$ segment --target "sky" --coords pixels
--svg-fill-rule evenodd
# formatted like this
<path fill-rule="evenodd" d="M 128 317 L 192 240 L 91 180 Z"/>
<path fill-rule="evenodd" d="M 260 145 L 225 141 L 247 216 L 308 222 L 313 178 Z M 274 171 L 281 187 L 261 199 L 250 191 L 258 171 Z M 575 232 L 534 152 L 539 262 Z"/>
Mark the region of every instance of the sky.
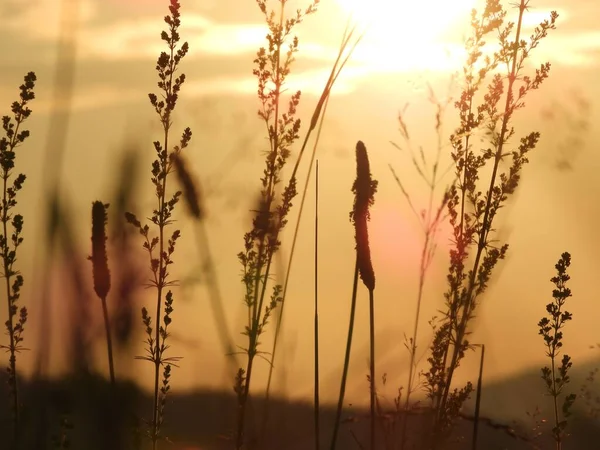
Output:
<path fill-rule="evenodd" d="M 428 84 L 441 101 L 456 97 L 460 84 L 461 46 L 467 31 L 468 11 L 477 1 L 456 2 L 453 11 L 433 0 L 387 9 L 389 2 L 382 2 L 374 14 L 344 0 L 323 0 L 319 11 L 297 27 L 301 47 L 288 86 L 304 92 L 298 114 L 307 124 L 328 75 L 349 14 L 353 11 L 367 33 L 334 87 L 319 146 L 320 188 L 319 290 L 321 309 L 323 396 L 327 400 L 335 399 L 343 357 L 353 273 L 353 230 L 347 216 L 353 202 L 351 187 L 355 174 L 353 149 L 358 139 L 367 143 L 373 175 L 380 183 L 370 225 L 373 259 L 377 279 L 376 302 L 378 373 L 388 373 L 388 389 L 406 382 L 408 358 L 402 337 L 412 332 L 422 234 L 388 167 L 392 165 L 406 185 L 418 210 L 428 199 L 407 154 L 396 149 L 390 142 L 404 144 L 398 131 L 397 112 L 403 111 L 415 149 L 421 144 L 429 156 L 435 154 L 434 109 L 428 99 Z M 597 153 L 600 87 L 596 81 L 600 63 L 600 28 L 594 19 L 600 14 L 600 4 L 592 0 L 534 1 L 525 25 L 528 31 L 554 9 L 560 13 L 557 27 L 535 52 L 531 64 L 552 61 L 551 79 L 529 97 L 515 124 L 519 136 L 538 129 L 543 137 L 524 171 L 521 187 L 498 222 L 499 238 L 510 242 L 509 257 L 500 264 L 474 322 L 472 342 L 486 343 L 486 375 L 497 380 L 543 364 L 544 348 L 536 326 L 550 300 L 555 263 L 564 250 L 572 253 L 573 322 L 567 326 L 565 347 L 576 362 L 599 356 L 588 348 L 597 341 L 597 250 L 600 241 L 594 224 L 600 216 L 595 193 L 600 187 L 600 157 Z M 52 96 L 55 76 L 67 67 L 58 52 L 61 39 L 74 57 L 74 90 L 60 173 L 61 193 L 70 202 L 83 262 L 88 252 L 90 202 L 110 198 L 124 147 L 138 147 L 148 163 L 141 174 L 136 207 L 142 217 L 152 206 L 149 175 L 152 141 L 159 137 L 159 124 L 146 96 L 156 89 L 155 59 L 163 48 L 159 37 L 167 7 L 165 0 L 0 0 L 0 114 L 6 114 L 25 73 L 33 69 L 37 75 L 36 98 L 28 125 L 32 135 L 19 153 L 17 167 L 29 176 L 20 205 L 28 228 L 41 235 L 43 179 L 54 159 L 43 159 L 45 149 L 56 150 L 57 142 L 50 129 L 50 118 L 65 111 L 64 96 L 53 107 Z M 252 61 L 266 34 L 259 9 L 252 0 L 183 1 L 181 33 L 191 47 L 181 66 L 187 77 L 173 123 L 177 131 L 189 126 L 194 133 L 187 157 L 205 189 L 208 208 L 207 227 L 232 330 L 243 330 L 242 288 L 237 254 L 241 249 L 262 170 L 266 134 L 256 114 L 258 106 Z M 181 214 L 182 240 L 174 270 L 188 285 L 176 290 L 172 351 L 184 358 L 172 381 L 179 389 L 201 386 L 228 388 L 232 381 L 222 375 L 224 360 L 202 283 L 188 284 L 197 277 L 198 263 L 192 224 Z M 287 299 L 281 352 L 276 363 L 276 390 L 307 400 L 312 394 L 312 344 L 314 183 L 311 179 Z M 447 233 L 442 232 L 435 260 L 428 275 L 420 325 L 419 354 L 423 354 L 432 334 L 426 324 L 442 305 L 447 263 Z M 367 293 L 361 289 L 348 394 L 354 402 L 367 401 L 368 340 Z M 118 359 L 116 372 L 150 387 L 151 370 L 129 356 Z M 26 239 L 20 260 L 25 277 L 24 300 L 33 295 L 35 239 Z M 88 305 L 96 321 L 90 333 L 98 338 L 98 368 L 105 370 L 99 302 Z M 475 378 L 479 358 L 470 353 L 461 370 L 461 380 Z M 443 120 L 446 141 L 457 121 L 451 101 Z M 57 372 L 63 365 L 60 338 L 53 339 L 53 363 Z M 258 390 L 263 388 L 268 365 L 260 359 L 254 381 Z M 60 290 L 53 295 L 53 318 L 61 320 Z M 32 310 L 29 330 L 32 346 L 39 316 Z M 270 349 L 273 330 L 270 326 L 263 340 L 265 352 Z M 24 365 L 30 370 L 36 351 L 23 355 Z M 283 256 L 289 256 L 290 229 L 284 236 Z M 295 224 L 299 199 L 289 221 Z M 236 334 L 236 343 L 244 345 L 243 337 Z"/>

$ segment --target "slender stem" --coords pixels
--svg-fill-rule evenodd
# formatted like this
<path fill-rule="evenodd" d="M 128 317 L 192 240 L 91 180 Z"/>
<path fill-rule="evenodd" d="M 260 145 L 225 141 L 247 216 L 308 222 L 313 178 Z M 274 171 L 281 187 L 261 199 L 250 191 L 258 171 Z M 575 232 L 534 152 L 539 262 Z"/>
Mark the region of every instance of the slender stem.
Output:
<path fill-rule="evenodd" d="M 3 263 L 4 275 L 7 298 L 8 319 L 6 323 L 8 328 L 9 340 L 9 349 L 10 355 L 9 359 L 10 369 L 10 387 L 12 398 L 14 444 L 16 449 L 18 445 L 19 425 L 19 408 L 16 361 L 16 345 L 13 319 L 15 315 L 13 305 L 11 284 L 12 270 L 11 264 L 9 260 L 9 248 L 8 244 L 9 240 L 8 229 L 9 216 L 8 211 L 8 199 L 7 184 L 9 173 L 5 168 L 2 175 L 3 185 L 2 220 L 4 241 L 2 244 Z M 17 121 L 17 126 L 14 135 L 17 136 L 19 124 Z"/>
<path fill-rule="evenodd" d="M 114 389 L 115 386 L 115 377 L 113 356 L 112 347 L 112 341 L 111 337 L 110 328 L 109 318 L 107 306 L 106 295 L 101 300 L 102 304 L 103 314 L 106 336 L 107 344 L 107 348 L 109 368 L 110 378 L 111 384 Z"/>
<path fill-rule="evenodd" d="M 247 367 L 243 393 L 238 415 L 237 448 L 240 449 L 243 444 L 245 415 L 250 386 L 253 362 L 256 351 L 256 347 L 258 340 L 258 331 L 267 284 L 269 279 L 270 269 L 273 253 L 265 242 L 267 236 L 263 233 L 260 238 L 254 284 L 251 320 L 250 327 Z M 267 173 L 269 173 L 266 191 L 266 198 L 258 214 L 270 214 L 272 202 L 274 198 L 275 174 L 275 167 L 277 156 L 279 150 L 280 98 L 282 83 L 282 69 L 280 65 L 282 43 L 278 41 L 274 61 L 275 72 L 274 89 L 273 94 L 275 99 L 274 116 L 272 130 L 267 117 L 265 121 L 271 144 L 270 156 L 267 160 Z M 283 30 L 285 1 L 281 1 L 280 6 L 279 27 Z M 259 289 L 261 280 L 262 278 L 262 289 Z M 263 276 L 263 265 L 266 267 Z M 266 260 L 266 265 L 262 262 Z"/>
<path fill-rule="evenodd" d="M 315 236 L 314 259 L 314 296 L 315 300 L 314 321 L 314 357 L 315 361 L 314 368 L 314 415 L 315 437 L 315 449 L 320 450 L 320 423 L 319 410 L 320 406 L 319 391 L 319 330 L 318 307 L 318 216 L 319 172 L 318 161 L 317 159 L 315 171 Z"/>
<path fill-rule="evenodd" d="M 161 360 L 160 339 L 161 317 L 162 297 L 163 289 L 165 285 L 166 271 L 164 255 L 165 253 L 164 231 L 166 224 L 166 208 L 165 203 L 168 169 L 168 156 L 167 156 L 169 140 L 170 118 L 170 112 L 167 108 L 166 116 L 163 119 L 164 136 L 163 151 L 165 152 L 161 162 L 164 171 L 160 195 L 158 199 L 159 223 L 159 258 L 157 292 L 156 315 L 154 351 L 154 362 L 155 366 L 154 381 L 153 416 L 152 428 L 153 426 L 152 438 L 153 450 L 156 450 L 159 430 L 159 385 Z M 172 68 L 167 86 L 171 89 L 174 70 Z M 170 61 L 173 61 L 174 51 L 174 45 L 170 45 Z"/>
<path fill-rule="evenodd" d="M 356 302 L 359 270 L 358 269 L 358 257 L 357 255 L 355 266 L 353 285 L 353 290 L 351 304 L 350 316 L 347 340 L 344 363 L 339 396 L 333 433 L 330 450 L 335 450 L 336 446 L 345 394 L 347 377 L 349 366 L 353 332 L 356 306 Z"/>
<path fill-rule="evenodd" d="M 481 346 L 481 355 L 479 372 L 477 388 L 476 399 L 475 411 L 474 418 L 474 426 L 472 444 L 472 450 L 476 450 L 477 446 L 478 432 L 479 428 L 480 408 L 481 397 L 482 389 L 482 385 L 483 371 L 485 351 L 485 346 L 483 343 Z"/>
<path fill-rule="evenodd" d="M 551 361 L 552 378 L 553 390 L 552 394 L 553 398 L 553 404 L 554 410 L 555 424 L 556 430 L 560 430 L 559 425 L 560 418 L 559 420 L 558 403 L 558 395 L 556 389 L 556 383 L 555 360 L 555 356 L 552 354 Z M 560 431 L 554 433 L 555 442 L 556 446 L 556 450 L 561 450 L 561 440 Z"/>
<path fill-rule="evenodd" d="M 241 450 L 243 446 L 244 440 L 245 413 L 249 395 L 249 390 L 250 386 L 249 381 L 251 377 L 253 366 L 254 356 L 253 352 L 248 355 L 248 359 L 246 373 L 246 379 L 244 383 L 244 387 L 242 399 L 242 402 L 238 409 L 238 427 L 236 441 L 236 450 Z"/>
<path fill-rule="evenodd" d="M 370 446 L 371 450 L 375 450 L 375 429 L 376 421 L 375 408 L 376 404 L 375 379 L 375 330 L 374 307 L 374 289 L 369 289 L 369 302 L 370 324 Z"/>
<path fill-rule="evenodd" d="M 553 401 L 553 406 L 556 432 L 553 432 L 553 436 L 555 440 L 556 450 L 561 450 L 561 438 L 559 424 L 560 420 L 558 408 L 558 395 L 557 388 L 555 360 L 557 352 L 556 347 L 557 338 L 556 337 L 559 332 L 559 327 L 558 322 L 555 321 L 553 328 L 554 334 L 551 346 L 552 347 L 549 353 L 551 361 L 552 390 L 551 392 Z M 558 314 L 560 314 L 560 306 L 559 304 Z"/>
<path fill-rule="evenodd" d="M 162 193 L 159 199 L 159 210 L 160 214 L 159 225 L 159 270 L 157 290 L 156 317 L 155 333 L 154 354 L 155 371 L 154 376 L 154 384 L 152 438 L 153 450 L 157 449 L 158 433 L 159 395 L 160 364 L 161 366 L 160 340 L 162 293 L 164 282 L 164 275 L 166 271 L 164 264 L 164 228 L 165 224 L 164 217 L 165 193 L 166 189 L 166 172 L 162 184 Z M 168 130 L 165 130 L 165 149 L 167 148 L 168 138 Z"/>

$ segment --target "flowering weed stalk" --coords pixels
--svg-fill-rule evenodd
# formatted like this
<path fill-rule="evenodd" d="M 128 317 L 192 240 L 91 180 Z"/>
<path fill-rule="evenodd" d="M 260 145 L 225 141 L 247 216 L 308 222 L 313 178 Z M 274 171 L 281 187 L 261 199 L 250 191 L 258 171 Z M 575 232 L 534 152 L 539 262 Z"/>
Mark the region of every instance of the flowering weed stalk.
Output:
<path fill-rule="evenodd" d="M 174 299 L 172 291 L 168 288 L 176 283 L 169 278 L 169 268 L 173 263 L 172 257 L 180 234 L 180 230 L 174 230 L 168 238 L 166 231 L 167 227 L 172 224 L 172 213 L 181 196 L 181 190 L 168 195 L 167 190 L 168 175 L 172 172 L 173 156 L 188 146 L 192 133 L 188 127 L 184 130 L 178 144 L 171 149 L 170 136 L 172 117 L 181 87 L 185 80 L 185 74 L 177 74 L 179 64 L 188 51 L 188 45 L 185 41 L 179 48 L 180 4 L 178 0 L 170 0 L 169 15 L 164 18 L 169 31 L 162 31 L 161 38 L 168 45 L 168 51 L 160 54 L 156 67 L 159 77 L 158 86 L 161 92 L 161 99 L 154 93 L 149 94 L 150 102 L 159 116 L 163 129 L 163 140 L 154 142 L 156 157 L 152 164 L 151 178 L 158 206 L 153 210 L 150 220 L 156 231 L 156 235 L 151 235 L 149 224 L 142 225 L 134 214 L 126 212 L 126 220 L 137 229 L 143 238 L 143 247 L 150 259 L 151 278 L 149 284 L 156 289 L 156 310 L 154 327 L 150 314 L 146 308 L 142 308 L 142 320 L 145 327 L 147 348 L 147 355 L 136 358 L 150 361 L 154 366 L 154 384 L 153 407 L 149 436 L 155 449 L 161 436 L 160 432 L 163 421 L 166 396 L 170 388 L 171 367 L 180 357 L 166 357 L 165 353 L 169 346 L 165 343 L 169 335 L 168 328 L 172 321 L 171 317 Z M 164 302 L 164 316 L 160 317 Z M 162 379 L 160 372 L 163 366 Z"/>
<path fill-rule="evenodd" d="M 5 135 L 0 138 L 0 172 L 2 180 L 2 202 L 0 206 L 0 215 L 2 226 L 0 237 L 0 256 L 2 260 L 2 274 L 5 280 L 7 311 L 7 318 L 5 325 L 9 339 L 9 344 L 0 346 L 9 353 L 8 380 L 11 397 L 11 407 L 13 415 L 13 447 L 18 448 L 20 408 L 17 374 L 16 354 L 22 349 L 24 327 L 28 316 L 28 312 L 25 306 L 18 307 L 20 292 L 24 282 L 23 276 L 14 266 L 17 260 L 17 251 L 23 240 L 22 234 L 24 222 L 22 214 L 13 215 L 11 211 L 17 204 L 17 193 L 21 190 L 26 179 L 25 175 L 21 173 L 13 177 L 13 170 L 15 166 L 16 150 L 30 135 L 29 131 L 21 128 L 26 119 L 30 116 L 29 102 L 35 98 L 34 89 L 36 78 L 35 72 L 29 72 L 24 78 L 24 82 L 20 87 L 20 98 L 11 105 L 12 116 L 2 116 L 2 127 Z"/>
<path fill-rule="evenodd" d="M 512 123 L 515 113 L 524 107 L 524 98 L 531 91 L 537 89 L 549 75 L 550 63 L 542 64 L 533 75 L 525 75 L 525 62 L 531 53 L 555 26 L 558 15 L 554 12 L 536 28 L 528 40 L 522 38 L 523 17 L 529 6 L 529 0 L 519 1 L 517 23 L 505 22 L 506 13 L 498 0 L 487 0 L 485 9 L 480 17 L 473 11 L 471 23 L 473 35 L 467 42 L 468 59 L 463 72 L 465 85 L 460 98 L 455 105 L 459 112 L 460 125 L 451 137 L 457 182 L 451 190 L 448 208 L 453 234 L 453 248 L 450 252 L 450 265 L 444 317 L 436 331 L 431 349 L 430 368 L 426 375 L 428 395 L 432 399 L 434 411 L 434 448 L 439 444 L 473 388 L 471 382 L 459 389 L 452 390 L 452 378 L 469 345 L 468 326 L 473 317 L 480 296 L 485 292 L 494 268 L 507 252 L 508 245 L 495 246 L 493 238 L 493 223 L 497 214 L 518 187 L 522 166 L 528 162 L 528 153 L 536 147 L 540 137 L 539 132 L 532 132 L 521 138 L 519 144 L 513 147 L 511 143 L 516 133 Z M 482 59 L 486 37 L 492 32 L 497 33 L 499 50 Z M 473 147 L 473 137 L 483 130 L 489 144 L 477 152 Z M 476 97 L 491 73 L 492 78 L 487 87 L 481 104 L 476 105 Z M 486 189 L 480 190 L 480 174 L 482 170 L 491 173 Z M 508 169 L 502 173 L 501 166 L 509 157 Z"/>
<path fill-rule="evenodd" d="M 255 61 L 256 66 L 253 72 L 258 80 L 258 94 L 260 105 L 258 116 L 266 125 L 270 147 L 266 153 L 265 166 L 261 180 L 260 202 L 252 223 L 252 230 L 244 235 L 244 250 L 237 255 L 243 269 L 244 300 L 248 310 L 248 322 L 243 333 L 248 339 L 248 344 L 243 350 L 247 356 L 246 370 L 239 368 L 234 388 L 238 396 L 236 448 L 241 449 L 244 443 L 244 426 L 254 360 L 258 353 L 259 338 L 262 334 L 272 313 L 281 301 L 282 285 L 273 285 L 271 297 L 266 300 L 266 294 L 273 256 L 280 248 L 279 234 L 286 224 L 288 215 L 297 192 L 295 170 L 281 194 L 281 201 L 277 203 L 277 187 L 282 182 L 281 173 L 289 158 L 292 145 L 299 139 L 300 119 L 295 117 L 302 92 L 297 91 L 291 95 L 285 108 L 282 96 L 286 80 L 298 49 L 298 37 L 292 37 L 292 30 L 307 16 L 316 12 L 320 0 L 313 0 L 305 10 L 297 10 L 291 17 L 286 18 L 285 8 L 288 0 L 279 0 L 280 8 L 278 13 L 268 10 L 266 0 L 257 0 L 257 5 L 264 16 L 269 30 L 267 37 L 268 47 L 259 49 Z"/>
<path fill-rule="evenodd" d="M 571 258 L 570 253 L 564 252 L 555 267 L 558 274 L 550 279 L 555 286 L 552 295 L 554 300 L 546 305 L 548 317 L 544 317 L 538 322 L 539 332 L 543 339 L 547 349 L 545 354 L 551 359 L 551 367 L 544 366 L 541 370 L 541 376 L 545 383 L 548 393 L 553 399 L 554 425 L 552 433 L 556 446 L 556 450 L 560 450 L 567 425 L 567 419 L 571 414 L 572 407 L 576 398 L 575 394 L 565 395 L 562 406 L 562 421 L 559 411 L 558 400 L 564 388 L 570 381 L 569 372 L 572 366 L 571 357 L 564 353 L 559 366 L 557 359 L 563 345 L 562 341 L 564 324 L 572 319 L 572 314 L 563 309 L 567 298 L 572 296 L 571 291 L 566 285 L 570 278 L 566 270 L 570 266 Z"/>

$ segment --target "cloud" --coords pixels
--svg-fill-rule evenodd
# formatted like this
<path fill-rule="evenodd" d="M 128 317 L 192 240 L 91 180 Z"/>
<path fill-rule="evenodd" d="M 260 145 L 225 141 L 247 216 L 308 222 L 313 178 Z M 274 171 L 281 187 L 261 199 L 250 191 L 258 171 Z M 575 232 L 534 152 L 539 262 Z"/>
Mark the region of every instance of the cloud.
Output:
<path fill-rule="evenodd" d="M 32 0 L 25 5 L 6 8 L 13 13 L 3 17 L 2 24 L 7 31 L 11 31 L 22 39 L 28 38 L 33 40 L 52 41 L 58 41 L 62 26 L 72 26 L 75 22 L 80 26 L 86 26 L 97 15 L 97 6 L 90 0 L 65 0 L 61 2 L 54 0 Z M 63 7 L 67 8 L 67 12 L 63 14 Z"/>
<path fill-rule="evenodd" d="M 135 101 L 145 95 L 139 87 L 149 85 L 147 78 L 153 76 L 151 68 L 159 53 L 165 50 L 165 44 L 160 38 L 160 33 L 166 26 L 157 4 L 138 2 L 146 8 L 132 8 L 131 3 L 107 2 L 95 0 L 79 0 L 79 11 L 77 39 L 77 73 L 83 84 L 76 89 L 73 109 L 82 110 Z M 186 86 L 187 95 L 195 97 L 256 95 L 256 79 L 250 74 L 252 58 L 258 48 L 266 44 L 267 26 L 257 23 L 232 23 L 229 15 L 222 15 L 215 21 L 214 10 L 210 12 L 198 10 L 184 12 L 181 29 L 182 39 L 190 42 L 190 53 L 186 60 L 185 72 L 189 76 Z M 396 41 L 383 42 L 365 40 L 358 46 L 349 66 L 345 68 L 334 89 L 337 96 L 355 91 L 360 84 L 377 75 L 391 76 L 398 74 L 429 72 L 447 73 L 458 69 L 464 60 L 464 49 L 457 36 L 444 42 L 430 42 L 425 45 L 397 45 Z M 16 0 L 7 0 L 0 9 L 4 34 L 9 33 L 5 42 L 20 42 L 20 48 L 36 47 L 36 64 L 39 70 L 52 64 L 61 28 L 61 3 L 57 0 L 32 0 L 26 4 Z M 560 11 L 558 29 L 533 52 L 531 62 L 536 65 L 546 61 L 569 66 L 589 66 L 598 64 L 597 54 L 600 50 L 600 30 L 573 27 L 573 23 L 581 23 L 583 13 L 574 6 L 568 11 Z M 288 81 L 288 88 L 316 96 L 320 95 L 337 52 L 336 43 L 323 30 L 323 23 L 315 25 L 304 24 L 300 29 L 300 51 L 297 63 Z M 530 11 L 524 24 L 528 36 L 537 24 L 548 17 L 550 9 L 543 8 Z M 67 7 L 75 5 L 75 0 L 63 0 Z M 66 14 L 66 20 L 75 20 L 75 16 Z M 50 105 L 40 105 L 41 110 Z"/>

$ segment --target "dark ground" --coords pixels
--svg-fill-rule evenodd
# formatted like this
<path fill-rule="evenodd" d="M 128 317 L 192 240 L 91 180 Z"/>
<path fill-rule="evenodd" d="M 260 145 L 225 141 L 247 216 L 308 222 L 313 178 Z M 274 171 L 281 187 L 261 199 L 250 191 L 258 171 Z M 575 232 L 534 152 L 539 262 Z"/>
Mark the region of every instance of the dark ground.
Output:
<path fill-rule="evenodd" d="M 83 450 L 117 450 L 134 448 L 135 413 L 146 416 L 151 408 L 151 399 L 130 384 L 120 385 L 116 396 L 118 407 L 111 407 L 111 392 L 109 384 L 97 376 L 84 375 L 55 382 L 35 382 L 25 381 L 21 382 L 22 402 L 26 407 L 23 416 L 24 436 L 21 448 L 25 450 L 52 449 L 51 437 L 61 435 L 61 417 L 66 419 L 74 426 L 66 432 L 71 440 L 71 448 Z M 236 405 L 234 393 L 200 391 L 186 394 L 172 393 L 167 400 L 164 433 L 173 443 L 161 443 L 161 449 L 216 450 L 232 449 L 234 445 L 230 437 L 234 428 Z M 312 407 L 309 403 L 289 402 L 272 399 L 267 432 L 267 439 L 254 448 L 258 450 L 310 450 L 314 448 Z M 533 422 L 520 425 L 495 419 L 481 423 L 477 449 L 482 450 L 520 450 L 534 447 L 512 433 L 508 428 L 523 436 L 534 426 Z M 527 373 L 517 378 L 486 386 L 484 392 L 485 403 L 484 411 L 505 410 L 507 402 L 513 397 L 523 398 L 533 391 L 526 386 L 536 383 L 539 391 L 543 390 L 543 383 L 535 373 Z M 563 450 L 600 450 L 600 419 L 592 419 L 581 411 L 572 419 L 569 430 L 571 434 L 563 445 Z M 362 448 L 357 442 L 368 444 L 368 424 L 367 411 L 345 411 L 338 447 L 341 450 Z M 473 422 L 467 418 L 461 418 L 446 450 L 471 449 Z M 418 443 L 426 434 L 428 421 L 424 413 L 411 415 L 408 424 L 411 440 L 405 449 L 423 449 Z M 1 391 L 0 404 L 0 418 L 3 436 L 11 436 L 11 427 L 6 388 Z M 334 408 L 324 408 L 321 414 L 322 424 L 322 448 L 328 448 L 334 416 Z M 541 429 L 544 435 L 533 442 L 543 449 L 554 449 L 553 444 L 548 439 L 550 426 L 546 423 Z M 255 437 L 260 430 L 261 420 L 250 421 L 248 438 Z M 252 405 L 255 418 L 263 412 L 262 399 L 255 399 Z M 0 449 L 10 448 L 6 441 L 0 443 Z M 147 440 L 142 438 L 146 449 Z"/>

